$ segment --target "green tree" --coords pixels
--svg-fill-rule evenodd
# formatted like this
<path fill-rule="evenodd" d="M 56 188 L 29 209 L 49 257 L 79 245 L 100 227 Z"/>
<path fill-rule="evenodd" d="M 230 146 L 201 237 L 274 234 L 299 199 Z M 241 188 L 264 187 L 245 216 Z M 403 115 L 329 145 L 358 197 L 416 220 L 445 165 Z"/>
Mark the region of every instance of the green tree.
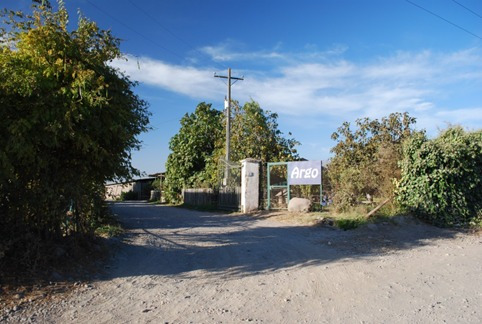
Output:
<path fill-rule="evenodd" d="M 460 127 L 454 127 L 446 130 L 433 140 L 429 140 L 423 135 L 412 137 L 404 146 L 404 155 L 401 164 L 401 178 L 397 183 L 396 196 L 400 204 L 430 222 L 442 226 L 450 226 L 476 224 L 482 222 L 482 131 L 472 132 L 466 132 Z"/>
<path fill-rule="evenodd" d="M 179 202 L 181 198 L 180 194 L 183 188 L 196 187 L 217 187 L 220 183 L 222 176 L 220 160 L 225 158 L 225 116 L 219 111 L 212 108 L 210 104 L 200 103 L 193 114 L 186 114 L 181 120 L 181 127 L 178 133 L 171 138 L 170 145 L 171 153 L 168 157 L 166 168 L 165 195 L 169 202 Z M 239 161 L 248 157 L 268 161 L 280 161 L 298 159 L 298 155 L 295 148 L 299 143 L 291 138 L 285 138 L 278 128 L 277 115 L 263 110 L 258 103 L 251 101 L 240 107 L 237 102 L 233 102 L 233 112 L 231 134 L 231 161 Z"/>
<path fill-rule="evenodd" d="M 68 14 L 61 0 L 57 11 L 45 0 L 42 5 L 34 4 L 32 15 L 4 10 L 2 14 L 6 28 L 0 29 L 0 229 L 0 238 L 13 238 L 16 231 L 32 232 L 44 237 L 59 236 L 66 233 L 62 229 L 65 224 L 67 210 L 72 208 L 76 232 L 86 232 L 91 230 L 91 225 L 99 215 L 104 181 L 128 177 L 137 172 L 130 163 L 131 152 L 139 147 L 140 143 L 136 136 L 147 129 L 148 119 L 147 104 L 133 93 L 132 89 L 135 84 L 108 63 L 114 59 L 120 58 L 119 41 L 109 31 L 101 30 L 95 24 L 80 15 L 76 28 L 68 29 Z"/>
<path fill-rule="evenodd" d="M 356 204 L 358 200 L 368 194 L 374 196 L 389 198 L 393 195 L 393 179 L 400 178 L 400 169 L 397 163 L 402 158 L 402 142 L 414 133 L 413 126 L 416 118 L 411 117 L 406 113 L 392 113 L 388 117 L 384 117 L 380 120 L 365 118 L 356 120 L 356 130 L 351 130 L 349 122 L 344 122 L 331 137 L 338 143 L 330 150 L 335 154 L 329 164 L 328 173 L 334 194 L 334 202 L 338 209 L 345 209 Z"/>
<path fill-rule="evenodd" d="M 231 160 L 238 161 L 247 158 L 252 158 L 267 162 L 274 162 L 300 159 L 295 146 L 301 144 L 294 139 L 284 137 L 282 132 L 279 130 L 277 120 L 278 114 L 263 110 L 256 101 L 250 101 L 241 106 L 234 102 L 231 142 L 232 155 Z M 291 136 L 291 132 L 287 135 Z"/>
<path fill-rule="evenodd" d="M 166 164 L 166 172 L 167 176 L 164 185 L 164 189 L 167 200 L 171 202 L 179 202 L 181 198 L 180 196 L 182 188 L 196 186 L 213 186 L 217 180 L 216 177 L 214 158 L 219 155 L 215 153 L 219 142 L 222 137 L 223 129 L 221 112 L 212 108 L 210 104 L 202 102 L 197 107 L 194 113 L 185 115 L 180 121 L 181 125 L 179 132 L 172 137 L 169 144 L 171 152 L 168 157 Z"/>

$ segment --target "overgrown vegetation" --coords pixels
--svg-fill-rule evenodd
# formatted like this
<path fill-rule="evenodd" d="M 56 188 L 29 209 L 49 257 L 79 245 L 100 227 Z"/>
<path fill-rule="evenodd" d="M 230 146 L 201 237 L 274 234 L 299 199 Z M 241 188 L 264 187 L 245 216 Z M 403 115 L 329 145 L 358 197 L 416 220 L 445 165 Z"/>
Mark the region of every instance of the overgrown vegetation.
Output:
<path fill-rule="evenodd" d="M 388 117 L 384 117 L 380 120 L 365 118 L 356 120 L 356 130 L 351 130 L 350 123 L 346 122 L 331 136 L 337 143 L 331 150 L 334 154 L 327 168 L 329 180 L 333 194 L 334 205 L 338 211 L 345 211 L 355 206 L 362 200 L 378 198 L 388 198 L 393 196 L 393 180 L 400 178 L 400 168 L 397 163 L 402 157 L 402 142 L 416 133 L 413 128 L 416 118 L 410 117 L 408 113 L 392 113 Z"/>
<path fill-rule="evenodd" d="M 334 208 L 337 213 L 343 213 L 355 211 L 363 200 L 373 207 L 375 202 L 379 202 L 389 198 L 394 198 L 392 202 L 378 211 L 379 215 L 392 215 L 408 211 L 438 226 L 480 226 L 482 218 L 482 131 L 466 132 L 460 127 L 453 127 L 446 130 L 437 138 L 429 140 L 423 131 L 414 131 L 415 119 L 406 114 L 394 113 L 379 120 L 357 119 L 355 130 L 351 130 L 349 122 L 345 122 L 331 137 L 338 142 L 332 151 L 335 155 L 328 165 L 328 179 L 332 188 Z M 343 227 L 356 226 L 357 221 L 345 221 Z M 360 212 L 358 217 L 363 217 L 364 212 Z"/>
<path fill-rule="evenodd" d="M 122 192 L 120 196 L 120 200 L 122 201 L 131 200 L 137 200 L 138 198 L 138 193 L 131 190 L 130 191 Z"/>
<path fill-rule="evenodd" d="M 178 133 L 171 138 L 169 145 L 171 152 L 168 157 L 166 164 L 166 173 L 167 173 L 164 190 L 167 201 L 173 203 L 179 203 L 181 191 L 184 187 L 189 187 L 195 185 L 200 186 L 202 185 L 207 186 L 211 185 L 216 181 L 214 172 L 216 165 L 214 160 L 216 155 L 217 143 L 221 137 L 223 131 L 223 127 L 221 123 L 221 112 L 212 108 L 211 104 L 207 104 L 203 102 L 198 105 L 194 113 L 185 115 L 180 121 L 181 127 Z"/>
<path fill-rule="evenodd" d="M 271 218 L 283 222 L 287 222 L 299 225 L 308 226 L 327 226 L 337 228 L 344 230 L 351 230 L 372 223 L 389 222 L 390 218 L 382 214 L 377 215 L 369 218 L 364 217 L 367 211 L 367 206 L 357 206 L 345 212 L 337 212 L 331 206 L 323 208 L 321 211 L 314 211 L 306 213 L 291 213 L 284 211 L 272 211 L 265 213 L 261 213 L 260 216 L 266 215 Z"/>
<path fill-rule="evenodd" d="M 352 219 L 340 218 L 335 221 L 336 226 L 341 229 L 346 230 L 351 230 L 356 228 L 365 223 L 366 223 L 366 220 L 362 218 L 356 218 Z"/>
<path fill-rule="evenodd" d="M 17 261 L 28 268 L 38 264 L 38 256 L 47 241 L 60 242 L 68 237 L 90 235 L 103 223 L 103 207 L 104 183 L 108 180 L 127 178 L 136 173 L 130 162 L 130 152 L 138 148 L 140 143 L 135 137 L 146 129 L 148 122 L 147 104 L 133 93 L 132 89 L 135 84 L 107 63 L 121 57 L 119 42 L 109 31 L 101 30 L 95 24 L 80 15 L 76 29 L 68 27 L 69 16 L 61 1 L 56 12 L 47 0 L 33 6 L 33 15 L 3 10 L 4 27 L 0 29 L 0 258 L 0 265 Z"/>
<path fill-rule="evenodd" d="M 422 133 L 410 138 L 404 145 L 404 156 L 401 162 L 401 178 L 397 183 L 397 199 L 401 205 L 428 221 L 439 226 L 455 226 L 480 225 L 482 220 L 482 131 L 472 132 L 466 132 L 460 127 L 454 127 L 446 130 L 433 140 L 428 140 Z"/>
<path fill-rule="evenodd" d="M 219 185 L 220 181 L 219 163 L 225 154 L 225 116 L 219 111 L 212 108 L 211 104 L 200 103 L 194 113 L 185 115 L 181 120 L 181 127 L 178 133 L 171 138 L 170 145 L 171 153 L 166 162 L 166 180 L 164 184 L 164 191 L 167 201 L 173 203 L 180 203 L 182 189 L 195 187 L 204 188 L 213 188 Z M 278 128 L 277 119 L 277 114 L 263 110 L 258 103 L 251 101 L 242 106 L 234 102 L 233 107 L 231 147 L 232 151 L 231 160 L 238 161 L 248 157 L 266 161 L 282 161 L 299 159 L 295 148 L 299 143 L 291 138 L 285 138 Z"/>

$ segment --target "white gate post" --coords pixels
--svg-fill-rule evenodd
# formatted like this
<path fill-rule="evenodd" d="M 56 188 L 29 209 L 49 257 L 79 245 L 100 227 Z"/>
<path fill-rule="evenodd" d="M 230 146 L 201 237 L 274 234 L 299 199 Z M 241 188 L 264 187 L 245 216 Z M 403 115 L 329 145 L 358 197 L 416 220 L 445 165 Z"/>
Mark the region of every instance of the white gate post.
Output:
<path fill-rule="evenodd" d="M 253 159 L 248 158 L 241 161 L 242 166 L 241 173 L 241 212 L 247 213 L 258 209 L 259 205 L 259 165 L 260 161 Z"/>

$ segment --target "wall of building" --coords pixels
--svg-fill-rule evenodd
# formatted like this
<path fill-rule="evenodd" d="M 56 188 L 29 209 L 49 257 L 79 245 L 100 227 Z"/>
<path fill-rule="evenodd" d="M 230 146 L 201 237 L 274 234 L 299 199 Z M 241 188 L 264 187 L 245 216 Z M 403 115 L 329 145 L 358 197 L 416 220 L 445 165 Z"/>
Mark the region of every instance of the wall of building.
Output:
<path fill-rule="evenodd" d="M 118 200 L 123 192 L 127 192 L 132 191 L 138 194 L 137 199 L 142 200 L 148 200 L 150 196 L 151 184 L 155 178 L 147 178 L 143 179 L 140 179 L 129 182 L 123 183 L 109 184 L 105 186 L 105 200 Z"/>

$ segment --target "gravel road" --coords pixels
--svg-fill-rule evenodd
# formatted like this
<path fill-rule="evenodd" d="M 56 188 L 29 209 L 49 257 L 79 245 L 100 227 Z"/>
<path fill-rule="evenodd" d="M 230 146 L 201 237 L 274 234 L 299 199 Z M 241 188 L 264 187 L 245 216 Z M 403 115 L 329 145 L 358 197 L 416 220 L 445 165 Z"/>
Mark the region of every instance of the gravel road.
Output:
<path fill-rule="evenodd" d="M 76 323 L 300 323 L 482 323 L 482 236 L 473 234 L 465 234 L 424 225 L 409 218 L 398 218 L 396 224 L 389 223 L 373 225 L 350 231 L 344 231 L 327 228 L 298 226 L 250 216 L 200 212 L 165 206 L 155 206 L 140 202 L 113 203 L 112 207 L 127 229 L 126 235 L 117 245 L 115 255 L 102 276 L 88 285 L 80 287 L 69 297 L 52 304 L 22 309 L 3 318 L 6 322 Z"/>

